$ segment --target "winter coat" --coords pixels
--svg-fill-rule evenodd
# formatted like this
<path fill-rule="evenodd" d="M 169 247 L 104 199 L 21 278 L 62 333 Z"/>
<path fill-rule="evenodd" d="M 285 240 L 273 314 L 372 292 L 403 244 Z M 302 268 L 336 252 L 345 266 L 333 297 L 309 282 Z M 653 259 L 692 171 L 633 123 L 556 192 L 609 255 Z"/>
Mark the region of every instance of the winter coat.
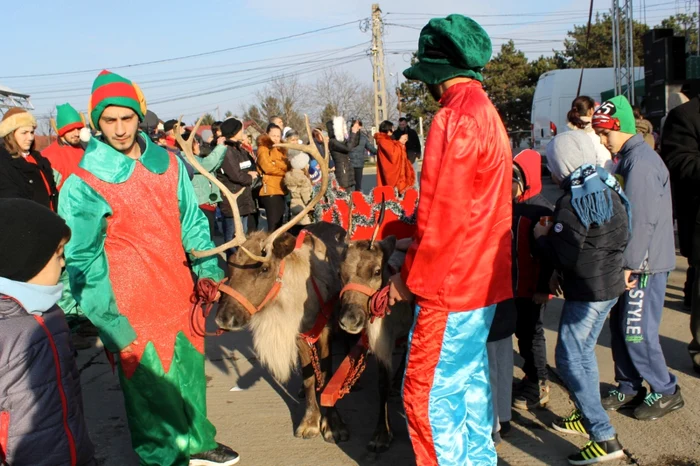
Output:
<path fill-rule="evenodd" d="M 289 168 L 286 149 L 274 147 L 274 144 L 268 135 L 264 134 L 258 138 L 258 145 L 257 162 L 258 170 L 262 175 L 262 180 L 263 184 L 259 194 L 261 196 L 286 195 L 287 191 L 283 181 L 285 175 Z"/>
<path fill-rule="evenodd" d="M 667 168 L 659 156 L 644 140 L 641 134 L 637 134 L 625 143 L 619 153 L 620 161 L 615 172 L 623 178 L 622 186 L 631 204 L 632 220 L 632 231 L 624 256 L 624 267 L 630 270 L 652 273 L 668 272 L 675 269 L 675 241 L 670 176 Z"/>
<path fill-rule="evenodd" d="M 238 197 L 237 202 L 239 210 L 241 216 L 249 215 L 256 212 L 257 208 L 253 199 L 253 194 L 251 188 L 254 179 L 247 172 L 257 170 L 250 153 L 238 144 L 229 141 L 223 146 L 217 146 L 214 152 L 220 147 L 226 147 L 223 162 L 217 173 L 217 178 L 234 194 L 245 188 L 244 192 Z M 224 217 L 233 217 L 233 213 L 227 199 L 223 197 L 220 204 L 221 211 Z"/>
<path fill-rule="evenodd" d="M 313 196 L 313 187 L 310 179 L 301 169 L 292 169 L 285 174 L 284 181 L 287 188 L 291 196 L 290 210 L 293 217 L 300 212 L 310 203 Z M 298 223 L 301 225 L 307 225 L 311 223 L 311 217 L 308 215 Z"/>
<path fill-rule="evenodd" d="M 420 140 L 416 131 L 407 126 L 405 132 L 399 128 L 394 131 L 392 135 L 393 139 L 398 141 L 404 134 L 408 134 L 408 140 L 406 143 L 406 148 L 407 156 L 412 165 L 416 160 L 420 158 L 421 152 L 421 145 Z"/>
<path fill-rule="evenodd" d="M 673 192 L 675 214 L 678 222 L 678 231 L 681 254 L 689 259 L 692 264 L 700 265 L 700 188 L 700 123 L 700 97 L 695 97 L 688 102 L 673 109 L 668 115 L 663 130 L 661 142 L 661 156 L 669 170 Z"/>
<path fill-rule="evenodd" d="M 58 193 L 54 179 L 53 171 L 50 162 L 38 152 L 34 151 L 27 157 L 13 157 L 0 143 L 0 198 L 21 198 L 33 200 L 55 211 L 57 210 Z"/>
<path fill-rule="evenodd" d="M 596 165 L 601 166 L 609 172 L 613 173 L 613 160 L 610 152 L 602 143 L 599 136 L 595 132 L 590 123 L 592 118 L 588 117 L 580 117 L 581 120 L 588 123 L 585 128 L 581 129 L 569 123 L 567 126 L 571 129 L 577 131 L 584 131 L 591 139 L 596 151 Z"/>
<path fill-rule="evenodd" d="M 343 139 L 344 135 L 340 134 L 336 135 L 334 127 L 334 123 L 339 121 L 337 118 L 326 123 L 329 136 L 329 148 L 331 157 L 335 165 L 335 176 L 341 188 L 347 189 L 355 185 L 354 170 L 349 155 L 352 150 L 359 145 L 360 133 L 350 133 L 347 143 L 341 141 L 337 138 Z"/>
<path fill-rule="evenodd" d="M 71 465 L 71 457 L 75 456 L 77 466 L 92 464 L 94 448 L 89 438 L 84 418 L 79 372 L 73 355 L 74 349 L 70 340 L 70 331 L 63 311 L 55 305 L 42 315 L 29 314 L 16 300 L 0 294 L 0 401 L 0 464 L 18 465 Z"/>
<path fill-rule="evenodd" d="M 653 134 L 653 126 L 651 122 L 645 119 L 635 119 L 636 131 L 637 133 L 642 135 L 645 142 L 653 149 L 655 148 L 655 140 Z"/>
<path fill-rule="evenodd" d="M 517 324 L 517 310 L 514 299 L 508 299 L 497 304 L 496 310 L 494 316 L 488 335 L 487 342 L 493 342 L 502 340 L 511 336 L 515 333 Z"/>
<path fill-rule="evenodd" d="M 221 196 L 219 188 L 196 169 L 192 181 L 199 206 L 214 206 L 221 201 Z M 198 161 L 207 172 L 215 174 L 223 162 L 226 151 L 226 146 L 219 146 L 206 156 L 196 156 Z"/>
<path fill-rule="evenodd" d="M 387 134 L 379 132 L 375 134 L 375 139 L 378 147 L 377 164 L 377 187 L 390 186 L 396 189 L 399 193 L 403 193 L 408 188 L 414 186 L 415 182 L 415 173 L 412 165 L 407 157 L 405 147 L 401 142 L 394 140 Z"/>
<path fill-rule="evenodd" d="M 370 141 L 369 137 L 364 133 L 360 131 L 360 140 L 358 146 L 351 150 L 350 157 L 353 168 L 363 168 L 365 163 L 366 153 L 368 152 L 373 155 L 377 155 L 377 149 Z"/>
<path fill-rule="evenodd" d="M 570 186 L 562 185 L 566 192 L 557 202 L 553 220 L 554 225 L 548 236 L 538 237 L 537 244 L 542 253 L 547 255 L 554 266 L 563 276 L 562 287 L 565 299 L 571 301 L 596 302 L 612 300 L 622 295 L 625 290 L 625 285 L 623 268 L 624 262 L 623 254 L 629 237 L 628 215 L 618 193 L 611 193 L 613 204 L 613 215 L 610 221 L 602 225 L 592 224 L 588 230 L 577 216 L 571 203 L 572 196 Z"/>
<path fill-rule="evenodd" d="M 549 293 L 549 281 L 554 268 L 546 258 L 541 257 L 535 243 L 534 234 L 534 228 L 541 218 L 552 216 L 554 207 L 541 193 L 542 189 L 541 168 L 541 155 L 535 151 L 529 149 L 521 152 L 514 157 L 513 161 L 520 169 L 524 176 L 524 192 L 513 204 L 513 277 L 515 298 L 532 298 L 535 293 Z"/>

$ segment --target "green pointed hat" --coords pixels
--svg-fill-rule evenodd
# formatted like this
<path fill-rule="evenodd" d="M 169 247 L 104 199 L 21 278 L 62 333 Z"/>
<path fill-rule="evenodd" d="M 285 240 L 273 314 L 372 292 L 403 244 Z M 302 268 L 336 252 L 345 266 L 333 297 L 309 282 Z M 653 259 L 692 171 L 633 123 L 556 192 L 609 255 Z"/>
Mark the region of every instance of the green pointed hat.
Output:
<path fill-rule="evenodd" d="M 74 129 L 85 127 L 84 117 L 68 103 L 57 106 L 57 114 L 55 124 L 59 138 L 63 136 L 68 132 Z"/>
<path fill-rule="evenodd" d="M 636 134 L 636 124 L 633 110 L 629 102 L 625 96 L 621 95 L 612 98 L 605 102 L 595 111 L 592 121 L 592 127 L 611 130 L 629 134 Z"/>
<path fill-rule="evenodd" d="M 486 31 L 474 20 L 463 15 L 453 14 L 445 18 L 434 18 L 421 30 L 417 55 L 417 63 L 405 70 L 403 74 L 407 79 L 421 81 L 427 84 L 438 84 L 456 77 L 468 77 L 484 82 L 481 72 L 492 56 L 492 43 Z"/>

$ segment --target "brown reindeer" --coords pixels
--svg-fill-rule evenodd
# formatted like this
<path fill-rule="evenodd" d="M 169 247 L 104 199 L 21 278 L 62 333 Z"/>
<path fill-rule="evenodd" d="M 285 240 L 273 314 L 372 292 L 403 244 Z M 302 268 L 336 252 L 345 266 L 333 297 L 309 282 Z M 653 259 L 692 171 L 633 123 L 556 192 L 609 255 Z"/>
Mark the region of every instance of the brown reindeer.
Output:
<path fill-rule="evenodd" d="M 395 237 L 391 236 L 381 241 L 370 240 L 354 241 L 350 242 L 344 254 L 341 269 L 342 292 L 339 326 L 348 333 L 357 334 L 366 331 L 368 346 L 378 361 L 380 402 L 378 421 L 374 434 L 367 447 L 370 451 L 379 452 L 387 450 L 393 438 L 388 412 L 388 401 L 392 391 L 392 384 L 399 385 L 403 372 L 403 362 L 397 372 L 397 376 L 392 383 L 392 354 L 397 339 L 408 335 L 413 319 L 413 313 L 408 303 L 399 303 L 391 308 L 391 313 L 381 318 L 373 317 L 370 307 L 371 296 L 388 284 L 389 277 L 399 268 L 404 257 L 403 253 L 396 251 L 397 242 Z M 376 237 L 381 217 L 373 238 Z"/>
<path fill-rule="evenodd" d="M 330 379 L 331 363 L 331 328 L 329 318 L 340 289 L 339 272 L 340 260 L 344 245 L 345 230 L 336 225 L 321 223 L 309 226 L 299 239 L 286 232 L 308 214 L 324 195 L 328 185 L 328 162 L 316 148 L 307 116 L 306 123 L 310 145 L 282 144 L 277 146 L 309 153 L 319 164 L 322 174 L 321 190 L 307 207 L 281 228 L 272 233 L 256 232 L 246 239 L 242 227 L 236 199 L 239 194 L 233 194 L 198 164 L 191 151 L 191 141 L 178 140 L 188 159 L 197 170 L 220 188 L 231 204 L 235 225 L 235 237 L 229 242 L 209 251 L 194 251 L 193 256 L 200 257 L 214 255 L 238 246 L 237 252 L 229 258 L 227 284 L 219 287 L 223 292 L 215 320 L 221 329 L 232 330 L 248 326 L 252 333 L 254 346 L 260 360 L 276 379 L 283 383 L 287 382 L 300 360 L 301 364 L 306 403 L 305 414 L 295 433 L 297 437 L 308 439 L 322 435 L 327 442 L 346 441 L 350 436 L 336 408 L 326 408 L 325 416 L 321 414 L 317 394 Z M 329 149 L 326 142 L 326 158 Z"/>

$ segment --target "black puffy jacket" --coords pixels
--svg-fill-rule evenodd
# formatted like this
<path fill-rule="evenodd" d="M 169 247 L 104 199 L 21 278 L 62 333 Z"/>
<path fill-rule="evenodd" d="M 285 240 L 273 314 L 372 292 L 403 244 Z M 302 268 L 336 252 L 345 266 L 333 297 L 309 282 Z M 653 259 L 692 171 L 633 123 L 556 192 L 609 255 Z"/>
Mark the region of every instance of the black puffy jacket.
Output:
<path fill-rule="evenodd" d="M 36 163 L 32 163 L 23 157 L 12 157 L 2 144 L 0 146 L 0 198 L 22 198 L 32 200 L 53 210 L 57 210 L 58 194 L 50 162 L 37 151 L 32 151 L 31 155 Z"/>
<path fill-rule="evenodd" d="M 350 134 L 349 140 L 345 143 L 338 140 L 334 132 L 332 119 L 326 125 L 329 136 L 329 148 L 331 157 L 335 165 L 335 175 L 339 185 L 344 189 L 350 188 L 355 185 L 354 169 L 349 154 L 359 144 L 360 136 L 359 132 Z"/>
<path fill-rule="evenodd" d="M 250 154 L 238 144 L 226 141 L 227 151 L 222 164 L 220 168 L 217 172 L 217 178 L 234 194 L 244 188 L 246 189 L 237 199 L 240 215 L 243 216 L 254 213 L 257 209 L 253 197 L 251 186 L 254 179 L 247 172 L 252 171 L 256 171 L 256 166 Z M 225 217 L 232 217 L 233 215 L 230 205 L 222 192 L 223 200 L 220 205 L 222 213 Z"/>
<path fill-rule="evenodd" d="M 557 270 L 563 274 L 562 289 L 566 300 L 575 301 L 594 302 L 607 301 L 621 296 L 625 290 L 623 255 L 629 238 L 628 216 L 622 201 L 616 193 L 612 193 L 613 207 L 613 215 L 610 221 L 602 225 L 593 224 L 587 230 L 576 214 L 571 203 L 571 194 L 568 190 L 557 202 L 553 221 L 554 225 L 548 235 L 540 237 L 537 241 L 539 247 L 549 258 Z"/>

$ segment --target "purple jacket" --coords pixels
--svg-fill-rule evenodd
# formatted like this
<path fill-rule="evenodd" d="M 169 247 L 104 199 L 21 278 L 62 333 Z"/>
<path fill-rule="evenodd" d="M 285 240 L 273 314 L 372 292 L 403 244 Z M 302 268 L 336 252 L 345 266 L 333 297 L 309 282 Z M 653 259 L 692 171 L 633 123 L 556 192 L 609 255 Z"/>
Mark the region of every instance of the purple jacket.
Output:
<path fill-rule="evenodd" d="M 17 465 L 73 465 L 82 466 L 94 464 L 94 448 L 89 438 L 84 418 L 79 375 L 70 340 L 70 332 L 63 311 L 56 305 L 42 315 L 30 314 L 14 299 L 0 293 L 0 464 Z"/>

